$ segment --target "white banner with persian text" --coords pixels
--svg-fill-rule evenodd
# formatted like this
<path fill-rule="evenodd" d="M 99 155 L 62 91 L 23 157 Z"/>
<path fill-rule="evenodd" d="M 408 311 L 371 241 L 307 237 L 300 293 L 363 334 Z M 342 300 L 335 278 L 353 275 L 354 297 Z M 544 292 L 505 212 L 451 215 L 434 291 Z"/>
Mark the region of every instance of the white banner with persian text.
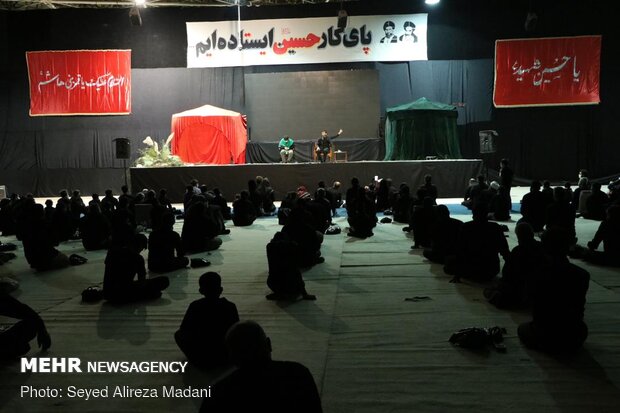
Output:
<path fill-rule="evenodd" d="M 212 22 L 187 22 L 187 68 L 194 68 L 294 64 L 367 61 L 398 61 L 427 60 L 427 14 L 406 15 L 349 16 L 346 28 L 338 28 L 338 17 L 256 20 Z"/>

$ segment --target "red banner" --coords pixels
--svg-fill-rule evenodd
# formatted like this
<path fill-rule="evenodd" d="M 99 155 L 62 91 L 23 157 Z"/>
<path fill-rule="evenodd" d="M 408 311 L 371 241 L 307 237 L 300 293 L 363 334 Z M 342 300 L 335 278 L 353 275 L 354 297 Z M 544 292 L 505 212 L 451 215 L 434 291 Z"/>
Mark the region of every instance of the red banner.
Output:
<path fill-rule="evenodd" d="M 54 51 L 26 52 L 30 87 L 30 116 L 67 115 L 118 115 L 131 113 L 131 50 L 76 50 L 74 51 Z"/>
<path fill-rule="evenodd" d="M 495 61 L 494 106 L 499 107 L 597 104 L 600 103 L 599 91 L 600 87 L 600 78 L 601 35 L 572 37 L 502 40 L 496 40 Z"/>

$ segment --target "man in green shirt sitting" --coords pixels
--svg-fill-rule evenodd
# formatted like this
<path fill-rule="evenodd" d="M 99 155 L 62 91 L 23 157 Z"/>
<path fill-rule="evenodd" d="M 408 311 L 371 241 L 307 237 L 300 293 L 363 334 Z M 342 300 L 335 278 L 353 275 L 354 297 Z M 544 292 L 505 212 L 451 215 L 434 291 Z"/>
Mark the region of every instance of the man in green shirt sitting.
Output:
<path fill-rule="evenodd" d="M 287 135 L 282 138 L 279 143 L 279 147 L 281 159 L 281 163 L 289 163 L 292 161 L 294 153 L 294 141 Z"/>

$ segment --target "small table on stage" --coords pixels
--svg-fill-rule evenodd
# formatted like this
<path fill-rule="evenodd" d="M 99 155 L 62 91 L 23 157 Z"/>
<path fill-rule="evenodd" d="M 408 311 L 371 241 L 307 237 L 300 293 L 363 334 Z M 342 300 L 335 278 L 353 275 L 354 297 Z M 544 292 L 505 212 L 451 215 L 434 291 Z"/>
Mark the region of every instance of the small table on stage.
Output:
<path fill-rule="evenodd" d="M 338 150 L 333 152 L 333 162 L 348 162 L 348 152 L 346 151 L 342 151 Z"/>

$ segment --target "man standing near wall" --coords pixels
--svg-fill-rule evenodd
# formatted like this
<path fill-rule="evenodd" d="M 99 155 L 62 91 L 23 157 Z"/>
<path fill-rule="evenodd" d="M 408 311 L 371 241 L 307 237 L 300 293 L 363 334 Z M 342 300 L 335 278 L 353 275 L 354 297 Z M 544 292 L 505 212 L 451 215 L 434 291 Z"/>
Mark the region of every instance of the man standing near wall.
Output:
<path fill-rule="evenodd" d="M 507 158 L 503 158 L 500 162 L 500 169 L 499 173 L 500 181 L 500 185 L 506 189 L 507 194 L 510 199 L 510 209 L 512 209 L 512 201 L 510 197 L 510 190 L 511 190 L 514 173 L 512 169 L 509 166 L 509 161 Z"/>

